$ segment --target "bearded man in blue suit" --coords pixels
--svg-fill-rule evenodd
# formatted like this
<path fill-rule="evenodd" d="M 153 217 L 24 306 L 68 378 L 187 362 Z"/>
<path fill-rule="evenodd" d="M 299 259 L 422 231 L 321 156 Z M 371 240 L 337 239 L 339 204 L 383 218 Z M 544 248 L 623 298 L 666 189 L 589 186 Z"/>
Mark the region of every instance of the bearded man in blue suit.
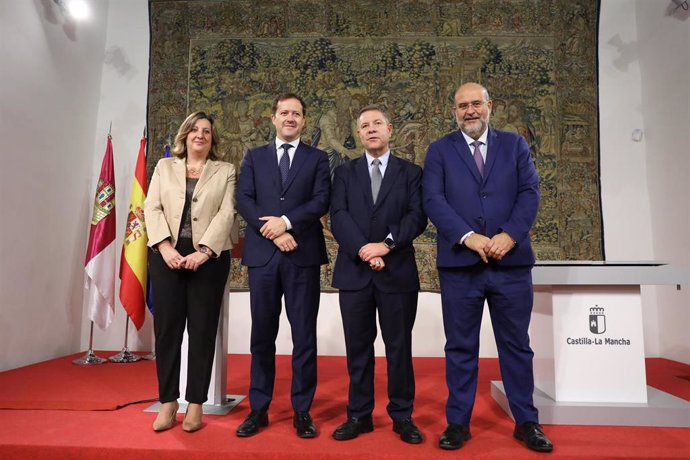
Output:
<path fill-rule="evenodd" d="M 487 89 L 476 83 L 466 83 L 455 92 L 453 108 L 459 130 L 445 136 L 430 145 L 426 156 L 423 180 L 423 208 L 437 229 L 437 258 L 446 344 L 446 378 L 449 394 L 446 406 L 447 427 L 441 436 L 438 446 L 444 449 L 458 449 L 471 437 L 469 427 L 477 386 L 480 329 L 484 302 L 488 304 L 498 351 L 500 368 L 512 415 L 516 424 L 513 435 L 530 449 L 547 453 L 554 448 L 538 423 L 538 411 L 533 403 L 533 353 L 530 347 L 528 331 L 533 302 L 532 270 L 535 260 L 529 233 L 537 215 L 540 200 L 539 177 L 525 140 L 517 134 L 495 130 L 488 126 L 492 105 Z"/>
<path fill-rule="evenodd" d="M 330 199 L 330 175 L 327 154 L 300 141 L 300 136 L 305 124 L 306 108 L 302 98 L 289 92 L 275 98 L 271 120 L 276 130 L 276 139 L 266 145 L 248 150 L 242 163 L 236 190 L 237 209 L 247 223 L 242 263 L 248 267 L 251 315 L 251 369 L 249 397 L 251 412 L 236 430 L 237 437 L 254 436 L 260 428 L 268 425 L 268 410 L 274 393 L 276 341 L 283 296 L 287 315 L 291 327 L 293 346 L 291 400 L 294 411 L 293 423 L 298 437 L 311 439 L 318 434 L 309 412 L 315 394 L 317 375 L 316 323 L 320 297 L 320 266 L 328 262 L 321 217 L 327 213 Z"/>

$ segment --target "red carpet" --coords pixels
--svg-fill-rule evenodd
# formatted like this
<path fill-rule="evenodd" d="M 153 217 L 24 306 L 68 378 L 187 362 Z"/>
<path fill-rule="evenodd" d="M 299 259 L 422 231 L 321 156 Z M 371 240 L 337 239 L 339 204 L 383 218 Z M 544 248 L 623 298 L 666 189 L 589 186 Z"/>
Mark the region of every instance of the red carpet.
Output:
<path fill-rule="evenodd" d="M 155 392 L 152 396 L 151 388 L 155 388 L 156 381 L 151 362 L 144 365 L 145 371 L 142 366 L 143 361 L 127 364 L 117 364 L 109 363 L 104 365 L 84 366 L 73 365 L 71 360 L 82 357 L 83 352 L 75 355 L 52 360 L 0 373 L 0 409 L 43 409 L 66 410 L 114 410 L 132 402 L 155 398 Z M 96 352 L 98 356 L 105 358 L 116 354 L 112 352 Z"/>
<path fill-rule="evenodd" d="M 205 416 L 203 430 L 193 434 L 184 433 L 178 425 L 168 432 L 154 433 L 150 428 L 155 414 L 142 412 L 150 404 L 133 404 L 117 410 L 97 411 L 83 409 L 110 409 L 137 401 L 156 397 L 154 362 L 80 367 L 70 364 L 76 355 L 0 373 L 0 407 L 22 410 L 0 410 L 0 459 L 46 458 L 151 459 L 183 458 L 187 459 L 250 458 L 288 459 L 360 459 L 445 458 L 460 456 L 471 458 L 548 458 L 543 454 L 532 453 L 512 438 L 512 421 L 490 397 L 489 382 L 500 378 L 496 359 L 481 359 L 479 390 L 471 428 L 473 437 L 459 452 L 445 452 L 437 447 L 438 436 L 445 427 L 444 408 L 446 394 L 443 358 L 416 358 L 417 392 L 415 420 L 427 438 L 418 446 L 405 445 L 391 430 L 391 423 L 385 412 L 385 361 L 377 361 L 377 404 L 374 415 L 375 431 L 351 441 L 337 443 L 329 435 L 345 416 L 347 385 L 345 361 L 343 357 L 319 357 L 319 385 L 312 412 L 320 432 L 316 439 L 300 440 L 293 433 L 289 400 L 290 371 L 289 356 L 278 356 L 278 375 L 268 428 L 252 438 L 242 439 L 236 437 L 233 432 L 249 411 L 246 399 L 227 416 Z M 630 427 L 545 426 L 545 430 L 557 446 L 549 458 L 690 458 L 690 429 Z M 690 401 L 690 366 L 662 359 L 648 359 L 647 364 L 649 384 Z M 247 394 L 249 357 L 245 355 L 229 355 L 228 394 Z"/>

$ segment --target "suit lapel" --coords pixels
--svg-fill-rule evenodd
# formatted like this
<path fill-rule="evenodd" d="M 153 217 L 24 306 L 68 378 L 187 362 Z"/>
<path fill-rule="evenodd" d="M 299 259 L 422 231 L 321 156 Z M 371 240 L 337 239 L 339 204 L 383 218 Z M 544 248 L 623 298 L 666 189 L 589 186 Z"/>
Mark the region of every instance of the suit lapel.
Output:
<path fill-rule="evenodd" d="M 196 186 L 194 192 L 193 196 L 196 197 L 203 188 L 220 169 L 220 161 L 208 161 Z"/>
<path fill-rule="evenodd" d="M 186 162 L 184 158 L 175 158 L 172 165 L 173 176 L 177 179 L 178 185 L 181 189 L 186 190 Z"/>
<path fill-rule="evenodd" d="M 365 202 L 369 204 L 370 207 L 373 207 L 373 197 L 371 189 L 371 179 L 369 171 L 369 167 L 366 156 L 364 153 L 361 157 L 356 160 L 355 168 L 354 169 L 356 178 L 360 185 L 360 188 L 364 196 Z"/>
<path fill-rule="evenodd" d="M 482 183 L 482 179 L 475 163 L 468 145 L 464 137 L 458 129 L 452 137 L 452 143 L 461 160 L 465 165 L 478 183 Z"/>
<path fill-rule="evenodd" d="M 484 173 L 485 180 L 490 174 L 495 163 L 500 150 L 499 139 L 495 131 L 490 128 L 487 138 L 487 155 Z"/>
<path fill-rule="evenodd" d="M 277 157 L 277 152 L 275 142 L 270 143 L 265 145 L 263 149 L 257 152 L 259 157 L 255 161 L 258 163 L 255 167 L 259 173 L 257 177 L 264 177 L 271 182 L 274 189 L 281 190 L 282 188 L 282 184 Z"/>
<path fill-rule="evenodd" d="M 307 148 L 300 140 L 291 162 L 290 167 L 288 172 L 288 176 L 283 190 L 287 190 L 293 182 L 299 171 L 305 163 L 308 157 Z M 282 183 L 279 172 L 279 181 Z"/>
<path fill-rule="evenodd" d="M 382 181 L 381 188 L 380 188 L 375 207 L 381 204 L 384 200 L 387 195 L 390 191 L 394 182 L 400 171 L 401 165 L 399 159 L 390 154 L 386 168 L 385 174 Z"/>

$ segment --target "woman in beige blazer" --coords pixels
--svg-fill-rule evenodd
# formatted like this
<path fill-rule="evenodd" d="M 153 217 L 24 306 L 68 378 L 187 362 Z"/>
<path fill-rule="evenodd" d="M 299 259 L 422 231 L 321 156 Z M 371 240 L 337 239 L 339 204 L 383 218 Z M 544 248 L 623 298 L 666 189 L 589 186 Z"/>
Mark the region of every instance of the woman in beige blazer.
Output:
<path fill-rule="evenodd" d="M 231 230 L 234 219 L 235 170 L 233 164 L 218 160 L 218 136 L 213 125 L 213 119 L 202 112 L 194 112 L 182 123 L 176 136 L 173 151 L 174 157 L 161 159 L 158 163 L 152 177 L 144 208 L 150 248 L 149 267 L 155 300 L 154 322 L 156 362 L 161 408 L 153 424 L 155 432 L 173 428 L 178 407 L 181 345 L 186 324 L 189 337 L 187 384 L 185 398 L 189 404 L 182 426 L 183 430 L 190 432 L 198 430 L 202 424 L 202 404 L 206 401 L 210 380 L 217 329 L 224 291 L 230 268 Z"/>

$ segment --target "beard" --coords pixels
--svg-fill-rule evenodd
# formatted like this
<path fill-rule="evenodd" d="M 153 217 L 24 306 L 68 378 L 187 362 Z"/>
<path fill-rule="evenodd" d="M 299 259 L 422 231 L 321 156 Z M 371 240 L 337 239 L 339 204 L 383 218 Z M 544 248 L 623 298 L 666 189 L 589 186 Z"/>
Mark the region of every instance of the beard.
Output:
<path fill-rule="evenodd" d="M 470 137 L 474 139 L 478 139 L 486 129 L 488 125 L 488 121 L 481 118 L 476 118 L 471 120 L 480 122 L 477 126 L 476 124 L 470 125 L 463 120 L 459 122 L 459 126 L 460 130 Z"/>

